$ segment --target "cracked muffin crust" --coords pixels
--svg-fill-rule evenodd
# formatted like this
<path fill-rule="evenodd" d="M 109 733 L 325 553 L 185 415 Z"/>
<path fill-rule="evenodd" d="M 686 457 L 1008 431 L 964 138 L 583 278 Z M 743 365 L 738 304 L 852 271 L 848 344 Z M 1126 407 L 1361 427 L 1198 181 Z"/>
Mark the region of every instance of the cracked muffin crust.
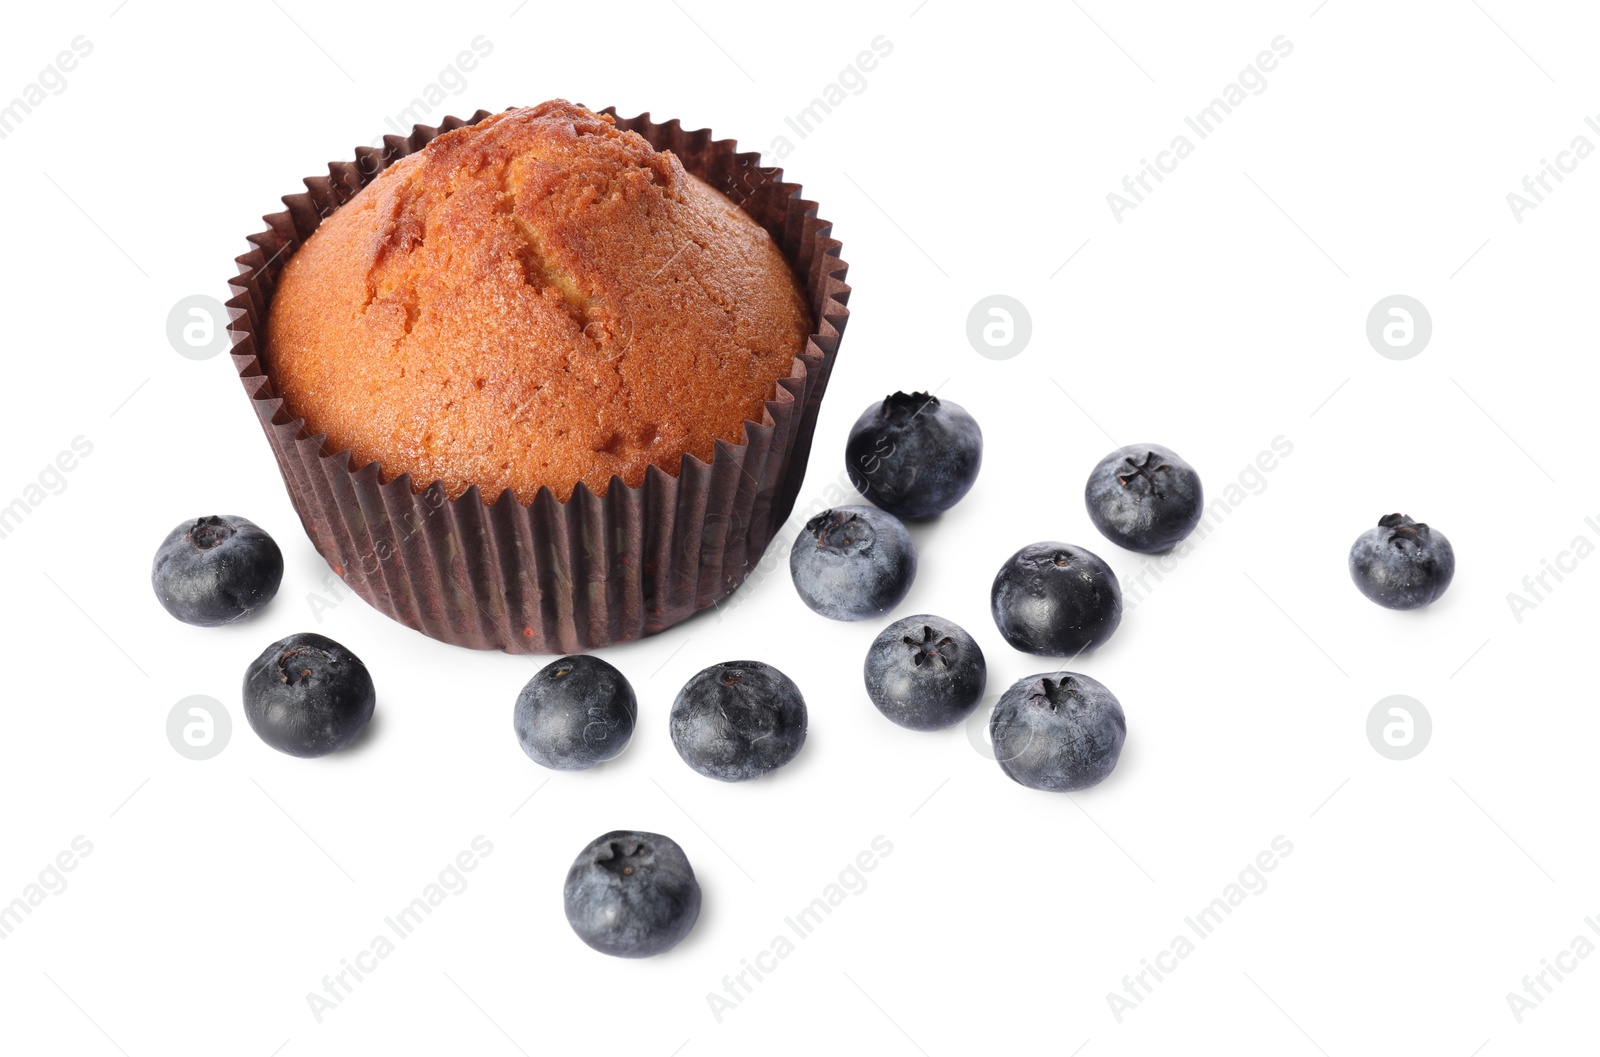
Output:
<path fill-rule="evenodd" d="M 499 114 L 445 135 L 391 166 L 318 228 L 284 267 L 267 325 L 266 367 L 292 415 L 305 418 L 310 434 L 327 433 L 327 451 L 352 450 L 357 467 L 376 459 L 386 481 L 408 472 L 418 492 L 438 480 L 452 499 L 476 484 L 487 504 L 508 488 L 525 504 L 544 486 L 565 501 L 579 481 L 603 496 L 613 475 L 637 487 L 651 464 L 675 475 L 685 453 L 709 462 L 716 440 L 738 443 L 802 350 L 813 323 L 795 278 L 769 234 L 731 201 L 683 169 L 678 159 L 582 107 L 559 100 Z"/>

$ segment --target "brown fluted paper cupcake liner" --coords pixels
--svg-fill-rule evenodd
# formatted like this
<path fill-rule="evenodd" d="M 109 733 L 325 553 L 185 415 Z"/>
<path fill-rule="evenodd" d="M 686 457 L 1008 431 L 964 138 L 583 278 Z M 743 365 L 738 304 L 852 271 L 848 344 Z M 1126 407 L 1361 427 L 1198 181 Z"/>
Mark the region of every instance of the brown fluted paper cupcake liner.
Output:
<path fill-rule="evenodd" d="M 603 497 L 580 484 L 565 503 L 544 488 L 525 506 L 508 489 L 486 506 L 476 486 L 451 501 L 438 481 L 417 492 L 408 473 L 385 483 L 378 462 L 356 467 L 350 450 L 332 452 L 285 409 L 263 360 L 265 321 L 284 263 L 319 225 L 391 163 L 417 151 L 441 134 L 491 116 L 482 109 L 468 119 L 447 118 L 436 128 L 417 125 L 409 137 L 386 136 L 383 148 L 357 147 L 354 160 L 330 163 L 328 175 L 306 178 L 306 192 L 284 197 L 286 210 L 263 218 L 269 229 L 247 238 L 254 248 L 236 259 L 240 274 L 229 283 L 234 363 L 270 443 L 294 507 L 317 550 L 360 597 L 395 620 L 438 640 L 474 648 L 536 653 L 579 652 L 656 633 L 723 599 L 742 583 L 792 509 L 806 466 L 818 410 L 847 318 L 846 268 L 830 226 L 778 169 L 761 167 L 757 153 L 738 153 L 734 142 L 649 117 L 616 118 L 616 124 L 677 155 L 686 169 L 732 198 L 770 233 L 801 282 L 817 325 L 765 407 L 761 422 L 746 421 L 744 443 L 717 442 L 710 463 L 685 455 L 676 476 L 652 466 L 636 489 L 613 477 Z"/>

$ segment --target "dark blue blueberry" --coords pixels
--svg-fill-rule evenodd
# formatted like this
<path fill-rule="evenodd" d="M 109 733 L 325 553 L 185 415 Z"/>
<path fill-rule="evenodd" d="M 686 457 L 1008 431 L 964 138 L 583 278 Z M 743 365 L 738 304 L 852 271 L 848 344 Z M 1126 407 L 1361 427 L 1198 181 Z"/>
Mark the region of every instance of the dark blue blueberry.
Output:
<path fill-rule="evenodd" d="M 917 561 L 915 546 L 903 524 L 892 515 L 867 506 L 845 506 L 827 510 L 808 521 L 795 539 L 790 556 L 790 573 L 800 597 L 812 610 L 833 620 L 860 620 L 883 615 L 894 608 L 908 594 L 916 573 Z"/>
<path fill-rule="evenodd" d="M 642 958 L 664 953 L 685 938 L 695 925 L 701 908 L 701 890 L 689 861 L 678 844 L 665 836 L 646 832 L 618 830 L 603 835 L 586 846 L 569 869 L 564 886 L 564 906 L 567 919 L 578 937 L 593 949 L 615 957 Z"/>
<path fill-rule="evenodd" d="M 1057 542 L 1039 542 L 1020 549 L 1003 565 L 992 584 L 991 611 L 1001 635 L 1017 650 L 1034 654 L 1069 657 L 1105 643 L 1116 629 L 1122 616 L 1122 597 L 1117 577 L 1102 559 L 1084 548 Z"/>
<path fill-rule="evenodd" d="M 847 471 L 854 487 L 877 506 L 903 519 L 930 518 L 952 507 L 967 494 L 977 478 L 982 462 L 982 433 L 976 421 L 959 405 L 922 393 L 897 392 L 867 409 L 851 429 L 846 446 Z"/>
<path fill-rule="evenodd" d="M 369 723 L 375 707 L 375 686 L 363 662 L 341 644 L 315 633 L 299 633 L 278 641 L 264 651 L 248 668 L 243 683 L 243 709 L 251 727 L 268 746 L 297 757 L 318 757 L 343 749 L 356 740 Z"/>
<path fill-rule="evenodd" d="M 977 643 L 963 628 L 939 616 L 917 615 L 893 623 L 873 641 L 864 663 L 864 679 L 869 698 L 886 717 L 905 728 L 926 731 L 946 728 L 966 718 L 978 704 L 986 685 L 986 661 Z"/>
<path fill-rule="evenodd" d="M 1119 702 L 1103 684 L 1082 674 L 1060 672 L 1029 676 L 1015 683 L 1001 698 L 991 715 L 990 730 L 994 752 L 1003 772 L 1022 785 L 1048 791 L 1072 791 L 1088 788 L 1104 780 L 1116 766 L 1126 735 L 1125 717 Z"/>
<path fill-rule="evenodd" d="M 1377 527 L 1368 530 L 1355 541 L 1348 558 L 1349 571 L 1355 584 L 1368 599 L 1387 608 L 1401 610 L 1420 608 L 1433 602 L 1443 595 L 1453 579 L 1455 558 L 1452 546 L 1443 534 L 1402 514 L 1389 514 L 1381 518 Z"/>
<path fill-rule="evenodd" d="M 166 536 L 155 555 L 152 566 L 152 586 L 163 607 L 178 620 L 198 626 L 217 626 L 241 620 L 269 602 L 279 589 L 285 563 L 279 548 L 267 533 L 245 518 L 234 516 L 211 516 L 181 523 Z"/>
<path fill-rule="evenodd" d="M 670 732 L 675 748 L 687 764 L 704 776 L 730 782 L 759 778 L 792 760 L 805 742 L 808 712 L 799 688 L 783 673 L 764 663 L 753 661 L 730 661 L 708 667 L 692 677 L 678 694 L 670 713 Z"/>
<path fill-rule="evenodd" d="M 1196 470 L 1174 452 L 1160 445 L 1144 444 L 1121 447 L 1103 458 L 1091 472 L 1084 491 L 1088 514 L 1099 531 L 1113 542 L 1129 550 L 1152 554 L 1167 552 L 1188 536 L 1201 520 L 1204 504 L 1202 484 Z"/>
<path fill-rule="evenodd" d="M 547 665 L 529 680 L 518 696 L 514 712 L 514 728 L 524 752 L 537 763 L 556 770 L 583 770 L 616 756 L 626 747 L 634 728 L 637 711 L 636 695 L 627 679 L 615 667 L 596 657 L 585 655 L 562 658 Z"/>

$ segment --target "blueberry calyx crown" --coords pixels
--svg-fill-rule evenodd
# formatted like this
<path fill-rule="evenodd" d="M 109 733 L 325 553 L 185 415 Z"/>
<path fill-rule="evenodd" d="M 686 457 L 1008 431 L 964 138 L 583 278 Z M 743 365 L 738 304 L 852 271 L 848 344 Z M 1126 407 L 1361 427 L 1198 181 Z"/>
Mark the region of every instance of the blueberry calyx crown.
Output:
<path fill-rule="evenodd" d="M 625 845 L 619 842 L 611 842 L 595 860 L 596 864 L 614 876 L 628 877 L 634 875 L 636 868 L 642 868 L 649 865 L 651 850 L 647 844 L 641 842 Z"/>
<path fill-rule="evenodd" d="M 1073 703 L 1079 697 L 1079 689 L 1074 679 L 1070 675 L 1060 679 L 1042 678 L 1029 695 L 1029 703 L 1039 707 L 1047 707 L 1052 714 L 1058 712 L 1061 705 Z"/>
<path fill-rule="evenodd" d="M 197 551 L 208 551 L 220 545 L 235 534 L 235 528 L 217 515 L 198 519 L 186 532 L 186 538 Z"/>
<path fill-rule="evenodd" d="M 1072 556 L 1063 550 L 1054 550 L 1054 551 L 1027 559 L 1032 564 L 1038 567 L 1043 568 L 1052 566 L 1060 568 L 1066 568 L 1072 560 Z"/>
<path fill-rule="evenodd" d="M 744 680 L 746 673 L 745 669 L 760 670 L 767 667 L 764 663 L 756 661 L 730 661 L 718 666 L 722 669 L 718 680 L 724 685 L 731 686 L 736 685 Z"/>
<path fill-rule="evenodd" d="M 320 668 L 332 660 L 322 650 L 309 646 L 303 645 L 292 647 L 281 654 L 278 659 L 278 666 L 281 682 L 287 685 L 294 685 L 312 680 Z M 302 659 L 297 659 L 302 654 L 306 656 Z"/>
<path fill-rule="evenodd" d="M 1154 487 L 1156 483 L 1154 475 L 1159 472 L 1168 470 L 1169 466 L 1153 452 L 1147 452 L 1142 462 L 1138 461 L 1132 456 L 1125 457 L 1122 468 L 1117 475 L 1118 483 L 1125 487 L 1135 480 L 1141 478 L 1149 482 L 1150 487 Z"/>
<path fill-rule="evenodd" d="M 1392 529 L 1387 541 L 1398 548 L 1403 548 L 1406 543 L 1421 544 L 1430 538 L 1430 529 L 1426 523 L 1416 522 L 1408 516 L 1396 513 L 1383 516 L 1379 522 L 1379 527 Z"/>
<path fill-rule="evenodd" d="M 908 635 L 902 638 L 903 644 L 911 648 L 913 666 L 918 668 L 925 667 L 944 669 L 948 668 L 957 649 L 955 641 L 949 636 L 944 636 L 935 641 L 936 633 L 932 627 L 924 625 L 922 629 L 922 637 L 918 639 Z"/>
<path fill-rule="evenodd" d="M 897 391 L 885 398 L 881 408 L 885 415 L 896 418 L 903 417 L 914 417 L 928 408 L 936 409 L 940 406 L 937 398 L 928 392 L 919 392 L 908 394 L 902 391 Z"/>
<path fill-rule="evenodd" d="M 818 549 L 825 549 L 837 552 L 843 552 L 872 538 L 871 526 L 850 511 L 828 509 L 806 523 L 806 530 L 814 536 Z"/>
<path fill-rule="evenodd" d="M 574 670 L 574 665 L 569 661 L 561 661 L 551 668 L 548 675 L 552 679 L 560 679 L 570 674 Z"/>

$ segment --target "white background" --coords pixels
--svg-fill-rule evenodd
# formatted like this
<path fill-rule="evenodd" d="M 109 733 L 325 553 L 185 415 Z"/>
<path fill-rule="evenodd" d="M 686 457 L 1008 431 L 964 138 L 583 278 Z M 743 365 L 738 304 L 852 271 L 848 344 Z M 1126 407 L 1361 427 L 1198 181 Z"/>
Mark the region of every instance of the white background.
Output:
<path fill-rule="evenodd" d="M 8 386 L 0 503 L 16 498 L 80 434 L 94 449 L 0 546 L 7 642 L 0 903 L 17 896 L 79 834 L 94 850 L 0 945 L 5 1051 L 98 1054 L 568 1053 L 600 1046 L 637 1054 L 1082 1052 L 1547 1054 L 1592 1047 L 1600 958 L 1587 959 L 1518 1024 L 1505 998 L 1600 916 L 1594 802 L 1593 616 L 1600 561 L 1584 561 L 1518 621 L 1506 598 L 1600 519 L 1592 456 L 1594 245 L 1600 161 L 1586 161 L 1519 223 L 1505 198 L 1600 113 L 1594 17 L 1580 5 L 1354 0 L 1189 5 L 855 4 L 372 4 L 99 2 L 14 8 L 0 43 L 0 98 L 22 88 L 80 33 L 94 50 L 0 145 Z M 828 495 L 853 418 L 892 389 L 930 388 L 970 409 L 986 431 L 984 473 L 963 505 L 915 531 L 922 569 L 899 615 L 935 611 L 968 627 L 988 653 L 992 692 L 1051 664 L 1006 648 L 987 614 L 988 583 L 1008 553 L 1039 538 L 1087 544 L 1130 582 L 1144 561 L 1097 536 L 1081 504 L 1086 472 L 1115 442 L 1160 441 L 1190 459 L 1215 498 L 1279 435 L 1294 449 L 1125 619 L 1113 641 L 1075 666 L 1113 688 L 1129 717 L 1128 748 L 1110 781 L 1073 797 L 1015 786 L 957 730 L 917 735 L 883 721 L 864 697 L 858 665 L 879 625 L 830 624 L 802 607 L 781 565 L 736 608 L 604 654 L 636 683 L 641 724 L 626 755 L 588 774 L 542 773 L 514 742 L 511 702 L 541 661 L 453 649 L 400 627 L 353 599 L 314 616 L 328 570 L 304 537 L 228 358 L 184 359 L 166 340 L 168 310 L 192 293 L 222 298 L 247 234 L 308 176 L 374 138 L 480 34 L 494 48 L 434 116 L 565 98 L 673 117 L 763 149 L 880 34 L 894 49 L 781 163 L 836 225 L 856 294 L 799 506 Z M 618 826 L 664 831 L 685 846 L 706 892 L 702 921 L 681 948 L 645 963 L 604 959 L 573 937 L 560 910 L 564 870 L 590 838 Z M 686 769 L 666 737 L 671 697 L 703 665 L 743 656 L 771 661 L 802 685 L 812 732 L 798 760 L 768 780 L 726 787 Z M 270 751 L 245 726 L 237 692 L 245 665 L 274 638 L 305 629 L 337 637 L 367 661 L 379 689 L 376 727 L 353 752 L 305 762 Z M 147 582 L 154 547 L 178 521 L 216 512 L 246 515 L 277 535 L 288 562 L 280 596 L 243 627 L 192 629 L 165 616 Z M 1426 520 L 1453 540 L 1460 568 L 1446 598 L 1423 613 L 1390 613 L 1362 599 L 1344 571 L 1349 543 L 1391 510 Z M 494 846 L 460 890 L 318 1024 L 305 1001 L 479 834 Z M 1294 51 L 1138 208 L 1115 220 L 1105 198 L 1281 34 Z M 879 834 L 894 844 L 860 890 L 718 1023 L 706 1001 Z M 1294 852 L 1120 1023 L 1107 1000 L 1280 834 Z M 1378 356 L 1364 334 L 1369 309 L 1395 292 L 1421 299 L 1435 324 L 1429 346 L 1403 363 Z M 215 696 L 233 715 L 233 739 L 214 760 L 186 760 L 167 743 L 167 713 L 190 694 Z M 997 292 L 1029 307 L 1032 342 L 1003 363 L 976 354 L 964 331 L 971 306 Z M 1421 755 L 1396 763 L 1368 744 L 1366 715 L 1391 693 L 1423 701 L 1435 730 Z"/>

